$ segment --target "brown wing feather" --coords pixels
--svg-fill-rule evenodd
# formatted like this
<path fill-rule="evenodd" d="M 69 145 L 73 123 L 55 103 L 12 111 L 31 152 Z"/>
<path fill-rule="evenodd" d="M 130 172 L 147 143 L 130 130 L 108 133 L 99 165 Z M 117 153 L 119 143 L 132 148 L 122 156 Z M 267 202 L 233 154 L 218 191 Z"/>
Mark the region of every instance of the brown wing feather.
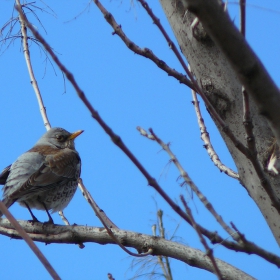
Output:
<path fill-rule="evenodd" d="M 44 164 L 39 168 L 39 170 L 32 174 L 19 190 L 15 191 L 11 196 L 11 198 L 16 198 L 20 197 L 22 198 L 26 195 L 36 192 L 46 191 L 48 189 L 62 185 L 70 181 L 77 181 L 80 175 L 81 166 L 80 162 L 80 158 L 77 152 L 73 150 L 69 149 L 64 149 L 60 151 L 60 152 L 46 156 Z"/>

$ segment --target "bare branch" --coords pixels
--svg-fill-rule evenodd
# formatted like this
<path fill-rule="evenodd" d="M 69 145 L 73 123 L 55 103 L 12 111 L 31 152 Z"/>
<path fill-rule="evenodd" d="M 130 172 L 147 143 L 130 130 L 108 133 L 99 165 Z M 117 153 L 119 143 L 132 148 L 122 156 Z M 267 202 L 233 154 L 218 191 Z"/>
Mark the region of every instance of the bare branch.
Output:
<path fill-rule="evenodd" d="M 153 53 L 150 49 L 146 48 L 141 49 L 141 48 L 128 38 L 122 30 L 121 25 L 118 24 L 115 20 L 112 14 L 107 11 L 104 7 L 98 0 L 94 0 L 94 2 L 100 10 L 104 16 L 104 17 L 108 23 L 112 26 L 114 30 L 113 35 L 116 34 L 120 37 L 127 46 L 130 49 L 134 52 L 149 59 L 155 63 L 158 67 L 165 71 L 168 75 L 173 77 L 177 79 L 179 82 L 184 84 L 193 89 L 193 85 L 191 81 L 184 75 L 169 67 L 164 61 L 160 59 L 155 55 Z"/>
<path fill-rule="evenodd" d="M 154 132 L 151 128 L 149 130 L 156 141 L 168 154 L 170 158 L 179 171 L 186 184 L 188 184 L 195 193 L 200 200 L 217 221 L 228 234 L 238 242 L 239 238 L 237 234 L 225 223 L 221 216 L 217 213 L 212 205 L 199 189 L 191 179 L 187 172 L 184 170 L 177 158 L 172 152 L 169 146 L 170 145 L 165 144 Z M 190 224 L 193 224 L 192 220 Z"/>
<path fill-rule="evenodd" d="M 243 124 L 245 128 L 247 144 L 247 146 L 250 150 L 252 154 L 255 158 L 256 161 L 257 159 L 257 152 L 254 133 L 253 132 L 253 126 L 252 119 L 250 111 L 250 107 L 249 98 L 248 94 L 243 85 L 242 87 L 243 111 Z M 246 33 L 246 0 L 239 0 L 240 14 L 240 30 L 241 34 L 245 37 Z"/>
<path fill-rule="evenodd" d="M 233 232 L 225 223 L 224 226 L 226 231 L 234 238 L 239 242 L 239 244 L 234 242 L 228 241 L 224 239 L 215 232 L 210 231 L 197 224 L 201 233 L 207 237 L 213 244 L 219 244 L 224 246 L 229 249 L 250 254 L 255 254 L 261 257 L 274 264 L 280 268 L 280 257 L 274 254 L 263 249 L 252 242 L 245 239 L 244 234 L 242 239 L 241 240 L 238 232 Z M 141 134 L 151 140 L 156 140 L 156 134 L 148 134 L 143 128 L 137 127 Z M 177 205 L 176 209 L 173 208 L 183 219 L 191 225 L 192 224 L 188 216 L 181 212 L 181 208 Z M 198 190 L 198 196 L 205 202 L 202 203 L 206 204 L 206 207 L 213 206 L 206 200 L 204 201 L 204 197 L 194 184 L 193 187 L 195 187 L 193 191 Z M 170 150 L 168 146 L 163 143 L 162 147 L 166 148 Z M 176 157 L 171 153 L 171 158 L 174 163 L 173 157 Z M 216 212 L 216 219 L 221 218 Z M 183 175 L 185 171 L 183 171 L 181 175 L 184 179 Z M 171 200 L 170 206 L 172 202 Z"/>
<path fill-rule="evenodd" d="M 239 0 L 240 14 L 240 30 L 241 34 L 245 37 L 246 33 L 246 0 Z"/>
<path fill-rule="evenodd" d="M 253 158 L 254 156 L 255 160 L 256 162 L 257 160 L 257 152 L 255 140 L 255 137 L 253 133 L 253 126 L 249 103 L 249 98 L 248 94 L 243 86 L 242 85 L 242 89 L 243 109 L 243 124 L 245 128 L 247 145 L 251 152 Z"/>
<path fill-rule="evenodd" d="M 162 268 L 163 273 L 164 273 L 166 280 L 173 280 L 171 269 L 168 257 L 166 256 L 164 256 L 165 262 L 165 266 L 162 260 L 162 256 L 158 256 L 158 259 L 160 264 Z M 160 236 L 163 238 L 165 238 L 165 230 L 163 224 L 163 212 L 161 209 L 157 211 L 157 213 L 159 228 Z"/>
<path fill-rule="evenodd" d="M 41 114 L 45 126 L 48 131 L 51 128 L 50 123 L 47 116 L 46 111 L 37 82 L 34 74 L 33 69 L 30 58 L 30 54 L 29 50 L 28 43 L 27 31 L 25 25 L 24 13 L 23 11 L 19 0 L 16 0 L 17 6 L 17 10 L 21 12 L 19 12 L 19 17 L 21 28 L 22 40 L 23 50 L 31 82 L 32 85 L 36 95 L 38 101 Z"/>
<path fill-rule="evenodd" d="M 111 229 L 118 240 L 123 240 L 126 246 L 134 248 L 139 251 L 145 251 L 149 248 L 153 248 L 153 254 L 171 257 L 186 263 L 192 266 L 204 269 L 213 273 L 214 269 L 212 264 L 204 253 L 199 250 L 174 242 L 158 237 L 127 231 L 116 229 Z M 115 243 L 104 228 L 91 227 L 85 226 L 70 226 L 50 225 L 38 223 L 31 224 L 30 222 L 20 221 L 20 224 L 30 236 L 35 241 L 46 243 L 48 244 L 53 243 L 74 244 L 82 242 L 92 242 L 104 245 L 107 244 L 115 244 Z M 227 263 L 216 258 L 215 260 L 224 278 L 223 279 L 235 280 L 240 279 L 252 280 L 254 278 Z M 15 238 L 20 238 L 19 234 L 15 231 L 10 223 L 6 219 L 0 220 L 0 233 Z"/>
<path fill-rule="evenodd" d="M 0 200 L 0 209 L 2 212 L 7 218 L 11 224 L 16 230 L 13 230 L 16 232 L 17 236 L 24 239 L 24 240 L 37 257 L 46 269 L 53 279 L 57 280 L 61 279 L 57 273 L 52 266 L 33 241 L 30 237 L 17 221 L 6 207 L 4 203 Z"/>
<path fill-rule="evenodd" d="M 219 158 L 210 140 L 209 134 L 205 125 L 203 117 L 202 117 L 199 105 L 199 102 L 197 98 L 196 92 L 192 90 L 193 103 L 194 105 L 201 134 L 201 139 L 203 140 L 205 149 L 206 149 L 210 157 L 210 158 L 217 167 L 223 172 L 229 176 L 235 179 L 239 179 L 239 175 L 231 169 L 223 164 Z"/>
<path fill-rule="evenodd" d="M 94 211 L 96 215 L 105 227 L 107 226 L 109 228 L 114 228 L 118 229 L 118 228 L 109 218 L 102 209 L 100 209 L 96 202 L 94 200 L 89 192 L 83 183 L 82 179 L 80 177 L 79 182 L 79 184 L 78 185 L 84 197 L 90 205 Z"/>
<path fill-rule="evenodd" d="M 70 224 L 68 220 L 65 216 L 63 212 L 64 211 L 59 211 L 58 213 L 62 220 L 65 224 L 66 225 L 70 226 Z M 82 243 L 79 243 L 78 245 L 80 249 L 82 249 L 86 246 Z"/>
<path fill-rule="evenodd" d="M 81 178 L 79 180 L 79 187 L 82 192 L 83 195 L 88 202 L 90 204 L 97 216 L 104 226 L 108 233 L 115 242 L 127 253 L 132 256 L 137 257 L 144 257 L 149 255 L 153 253 L 153 249 L 149 248 L 148 247 L 148 251 L 143 253 L 144 254 L 136 254 L 128 250 L 114 234 L 111 230 L 111 228 L 119 229 L 118 228 L 109 218 L 108 218 L 103 210 L 101 210 L 95 202 L 90 194 L 84 185 Z"/>
<path fill-rule="evenodd" d="M 180 198 L 184 206 L 191 221 L 193 227 L 197 233 L 199 237 L 200 241 L 204 247 L 206 251 L 206 254 L 209 258 L 212 263 L 214 268 L 214 272 L 218 278 L 218 279 L 222 280 L 223 278 L 223 277 L 220 270 L 219 269 L 213 254 L 213 250 L 209 247 L 205 239 L 201 233 L 198 226 L 195 221 L 192 214 L 191 210 L 188 206 L 183 196 L 181 194 Z"/>

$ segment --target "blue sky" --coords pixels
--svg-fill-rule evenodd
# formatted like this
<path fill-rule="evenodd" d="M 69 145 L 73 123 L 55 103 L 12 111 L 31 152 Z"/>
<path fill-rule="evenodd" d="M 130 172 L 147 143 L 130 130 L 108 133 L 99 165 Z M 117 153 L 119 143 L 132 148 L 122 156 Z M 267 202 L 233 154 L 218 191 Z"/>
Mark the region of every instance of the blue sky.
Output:
<path fill-rule="evenodd" d="M 279 255 L 279 249 L 260 212 L 241 185 L 236 181 L 219 172 L 209 158 L 200 139 L 200 134 L 191 100 L 190 90 L 160 70 L 151 62 L 131 52 L 117 36 L 112 36 L 112 29 L 94 4 L 79 16 L 88 3 L 62 0 L 47 2 L 54 12 L 36 11 L 47 33 L 32 16 L 31 21 L 51 45 L 67 68 L 71 71 L 94 107 L 113 130 L 119 135 L 150 173 L 173 199 L 179 202 L 179 194 L 185 195 L 198 222 L 212 230 L 217 230 L 223 237 L 228 238 L 196 198 L 192 200 L 186 188 L 180 186 L 179 174 L 173 165 L 168 164 L 169 158 L 157 144 L 139 135 L 136 129 L 138 125 L 146 129 L 151 127 L 163 141 L 171 143 L 171 148 L 191 177 L 227 222 L 233 221 L 249 240 Z M 178 224 L 179 228 L 175 234 L 175 240 L 198 249 L 203 249 L 195 232 L 182 221 L 147 183 L 145 179 L 129 160 L 112 142 L 90 115 L 69 83 L 65 82 L 60 71 L 47 62 L 44 52 L 31 43 L 31 57 L 37 79 L 52 126 L 59 126 L 71 131 L 82 129 L 86 130 L 75 142 L 82 159 L 82 177 L 85 184 L 99 205 L 120 228 L 151 235 L 151 227 L 156 221 L 156 209 L 163 209 L 167 237 L 171 239 Z M 19 38 L 4 52 L 7 45 L 2 46 L 0 60 L 0 73 L 2 84 L 0 122 L 2 134 L 0 149 L 0 168 L 4 168 L 32 146 L 45 131 L 26 67 Z M 47 245 L 37 244 L 63 279 L 105 279 L 110 271 L 116 279 L 130 279 L 136 272 L 130 268 L 132 259 L 117 246 L 109 245 L 87 244 L 83 251 L 74 245 Z M 270 1 L 249 1 L 247 13 L 247 39 L 279 86 L 279 42 L 280 2 Z M 148 47 L 159 57 L 178 71 L 183 71 L 167 44 L 151 20 L 137 2 L 131 7 L 131 1 L 103 0 L 103 5 L 111 12 L 126 34 L 140 47 Z M 0 236 L 1 253 L 0 260 L 1 264 L 0 279 L 50 279 L 48 274 L 24 242 Z M 279 279 L 279 270 L 258 257 L 226 251 L 222 246 L 214 246 L 214 255 L 259 279 Z M 78 190 L 65 213 L 70 222 L 82 225 L 101 226 L 100 222 Z M 217 279 L 211 274 L 171 259 L 174 279 L 210 279 Z M 202 106 L 203 115 L 214 146 L 223 162 L 235 170 L 234 164 L 208 114 Z M 14 1 L 2 0 L 0 12 L 1 27 L 12 15 Z M 173 39 L 172 32 L 158 2 L 149 0 L 153 9 Z M 16 204 L 9 208 L 17 219 L 30 219 L 28 211 Z M 238 23 L 237 2 L 229 2 L 229 8 L 234 22 Z M 42 211 L 34 211 L 39 220 L 47 221 L 46 214 Z M 63 224 L 57 213 L 52 216 L 57 224 Z M 39 1 L 35 4 L 44 8 L 44 3 Z"/>

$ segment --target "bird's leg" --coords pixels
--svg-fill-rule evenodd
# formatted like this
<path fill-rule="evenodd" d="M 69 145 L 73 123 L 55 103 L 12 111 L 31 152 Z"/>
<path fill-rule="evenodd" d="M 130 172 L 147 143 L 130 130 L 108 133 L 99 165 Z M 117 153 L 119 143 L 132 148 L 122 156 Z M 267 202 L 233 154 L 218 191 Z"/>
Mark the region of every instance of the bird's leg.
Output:
<path fill-rule="evenodd" d="M 50 214 L 49 213 L 49 212 L 44 202 L 41 202 L 44 207 L 47 214 L 49 218 L 49 221 L 45 223 L 50 224 L 54 224 L 54 222 Z"/>
<path fill-rule="evenodd" d="M 32 212 L 29 206 L 26 202 L 23 202 L 30 213 L 32 217 L 33 222 L 40 222 L 35 216 Z"/>
<path fill-rule="evenodd" d="M 39 196 L 37 198 L 38 203 L 39 201 L 43 206 L 49 218 L 49 221 L 44 223 L 45 224 L 54 224 L 53 220 L 50 214 L 49 213 L 49 212 L 44 202 L 42 201 L 41 200 Z"/>

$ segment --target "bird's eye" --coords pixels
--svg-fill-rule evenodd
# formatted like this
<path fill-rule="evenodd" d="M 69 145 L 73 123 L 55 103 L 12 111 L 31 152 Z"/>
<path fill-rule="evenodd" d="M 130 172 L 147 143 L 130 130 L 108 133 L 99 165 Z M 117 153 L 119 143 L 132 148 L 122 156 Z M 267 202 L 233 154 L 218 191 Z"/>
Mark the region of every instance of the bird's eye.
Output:
<path fill-rule="evenodd" d="M 55 136 L 58 141 L 60 142 L 64 140 L 64 137 L 61 135 L 56 134 L 58 135 Z"/>

